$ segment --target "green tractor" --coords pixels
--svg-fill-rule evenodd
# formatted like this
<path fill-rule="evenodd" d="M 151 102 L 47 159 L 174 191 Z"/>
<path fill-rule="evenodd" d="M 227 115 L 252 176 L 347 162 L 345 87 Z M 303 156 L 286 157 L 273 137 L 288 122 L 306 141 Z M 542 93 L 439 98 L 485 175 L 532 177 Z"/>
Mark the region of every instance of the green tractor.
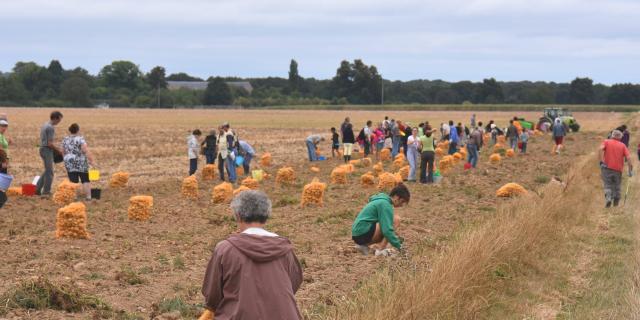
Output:
<path fill-rule="evenodd" d="M 572 115 L 571 111 L 561 108 L 545 108 L 543 115 L 540 119 L 538 123 L 538 129 L 541 124 L 546 122 L 548 124 L 548 128 L 550 128 L 554 122 L 556 118 L 560 118 L 563 124 L 567 127 L 573 132 L 579 132 L 580 126 Z"/>

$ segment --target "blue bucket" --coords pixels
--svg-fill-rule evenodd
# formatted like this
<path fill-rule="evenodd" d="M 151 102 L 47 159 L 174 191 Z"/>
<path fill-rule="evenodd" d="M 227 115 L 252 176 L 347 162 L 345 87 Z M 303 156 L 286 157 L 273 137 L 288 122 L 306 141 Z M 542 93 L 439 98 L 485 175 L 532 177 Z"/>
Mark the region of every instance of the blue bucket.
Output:
<path fill-rule="evenodd" d="M 319 161 L 323 161 L 326 160 L 326 157 L 322 156 L 319 156 L 318 159 Z"/>
<path fill-rule="evenodd" d="M 0 173 L 0 190 L 2 190 L 6 191 L 10 186 L 12 182 L 13 178 L 13 176 L 6 174 Z"/>
<path fill-rule="evenodd" d="M 242 166 L 244 162 L 244 157 L 239 155 L 237 156 L 236 156 L 235 160 L 236 166 Z"/>

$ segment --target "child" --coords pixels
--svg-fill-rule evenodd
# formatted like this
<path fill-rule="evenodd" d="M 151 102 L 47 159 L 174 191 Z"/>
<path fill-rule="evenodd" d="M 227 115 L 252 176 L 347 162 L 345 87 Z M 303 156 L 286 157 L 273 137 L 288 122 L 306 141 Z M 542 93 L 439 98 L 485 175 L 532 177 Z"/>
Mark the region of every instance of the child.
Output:
<path fill-rule="evenodd" d="M 337 153 L 339 154 L 340 143 L 339 142 L 339 135 L 336 131 L 336 128 L 334 127 L 331 128 L 332 138 L 332 158 L 335 158 Z"/>
<path fill-rule="evenodd" d="M 523 154 L 527 154 L 526 153 L 527 144 L 529 137 L 528 129 L 524 128 L 520 136 L 521 146 L 522 144 L 521 151 Z"/>
<path fill-rule="evenodd" d="M 195 129 L 192 133 L 187 140 L 188 148 L 189 164 L 190 162 L 189 174 L 190 176 L 194 174 L 197 170 L 198 158 L 200 151 L 200 146 L 199 139 L 202 133 L 199 129 Z"/>

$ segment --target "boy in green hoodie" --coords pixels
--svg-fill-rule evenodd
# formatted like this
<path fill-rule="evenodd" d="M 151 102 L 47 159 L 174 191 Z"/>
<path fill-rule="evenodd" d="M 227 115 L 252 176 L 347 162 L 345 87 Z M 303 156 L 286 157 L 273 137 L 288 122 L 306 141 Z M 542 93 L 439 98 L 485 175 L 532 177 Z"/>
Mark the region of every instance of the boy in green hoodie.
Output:
<path fill-rule="evenodd" d="M 398 184 L 389 194 L 383 193 L 376 194 L 369 198 L 369 202 L 358 215 L 352 226 L 352 238 L 357 245 L 357 249 L 365 255 L 369 253 L 369 246 L 377 243 L 380 250 L 385 249 L 388 243 L 399 250 L 402 248 L 402 242 L 395 233 L 394 228 L 398 228 L 400 218 L 394 214 L 394 208 L 398 208 L 408 204 L 410 197 L 410 192 L 404 184 Z"/>

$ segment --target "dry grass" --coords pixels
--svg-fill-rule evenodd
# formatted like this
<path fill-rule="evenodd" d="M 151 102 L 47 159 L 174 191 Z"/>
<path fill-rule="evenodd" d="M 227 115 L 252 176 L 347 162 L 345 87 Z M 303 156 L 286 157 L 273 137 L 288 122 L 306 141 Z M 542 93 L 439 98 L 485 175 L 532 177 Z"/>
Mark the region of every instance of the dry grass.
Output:
<path fill-rule="evenodd" d="M 495 299 L 495 293 L 501 286 L 500 276 L 510 272 L 524 261 L 534 258 L 554 244 L 566 230 L 584 222 L 594 195 L 593 183 L 598 181 L 598 173 L 592 165 L 595 157 L 590 156 L 567 173 L 567 186 L 556 183 L 548 184 L 542 188 L 539 195 L 531 194 L 500 207 L 495 217 L 478 227 L 460 234 L 460 240 L 445 251 L 431 263 L 416 257 L 385 272 L 380 272 L 355 293 L 354 298 L 342 302 L 323 317 L 333 319 L 386 319 L 391 314 L 397 319 L 449 319 L 476 318 L 479 313 L 489 308 Z"/>

